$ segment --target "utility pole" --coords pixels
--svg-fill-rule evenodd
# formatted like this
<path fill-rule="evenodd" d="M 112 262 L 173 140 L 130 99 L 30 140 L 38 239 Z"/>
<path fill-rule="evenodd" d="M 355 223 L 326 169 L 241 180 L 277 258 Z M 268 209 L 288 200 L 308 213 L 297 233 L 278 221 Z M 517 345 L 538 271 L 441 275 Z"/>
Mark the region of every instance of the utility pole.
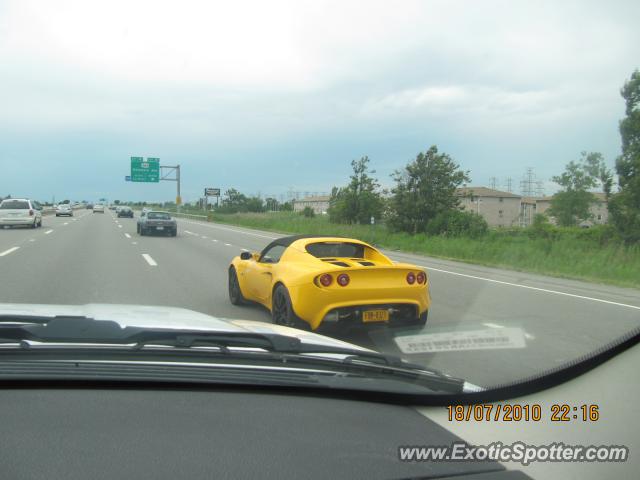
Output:
<path fill-rule="evenodd" d="M 509 176 L 506 180 L 506 186 L 507 192 L 512 193 L 512 178 L 510 177 Z"/>
<path fill-rule="evenodd" d="M 498 179 L 494 176 L 493 175 L 490 179 L 490 181 L 491 189 L 496 190 L 497 180 Z"/>

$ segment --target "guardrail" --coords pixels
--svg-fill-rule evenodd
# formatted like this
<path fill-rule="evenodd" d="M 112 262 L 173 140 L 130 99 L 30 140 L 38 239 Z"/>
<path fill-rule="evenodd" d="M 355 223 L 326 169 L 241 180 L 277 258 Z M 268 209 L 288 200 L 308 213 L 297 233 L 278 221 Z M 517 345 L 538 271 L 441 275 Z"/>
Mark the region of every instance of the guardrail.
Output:
<path fill-rule="evenodd" d="M 204 221 L 208 221 L 208 217 L 206 215 L 186 214 L 184 213 L 170 212 L 172 216 L 182 218 L 190 218 L 199 220 Z"/>
<path fill-rule="evenodd" d="M 173 211 L 164 209 L 160 209 L 160 210 L 165 211 L 169 213 L 174 217 L 181 218 L 188 218 L 196 220 L 205 221 L 209 221 L 207 215 L 200 215 L 194 214 L 180 213 Z M 134 211 L 138 211 L 138 212 L 142 210 L 142 208 L 138 207 L 134 208 L 132 207 Z"/>

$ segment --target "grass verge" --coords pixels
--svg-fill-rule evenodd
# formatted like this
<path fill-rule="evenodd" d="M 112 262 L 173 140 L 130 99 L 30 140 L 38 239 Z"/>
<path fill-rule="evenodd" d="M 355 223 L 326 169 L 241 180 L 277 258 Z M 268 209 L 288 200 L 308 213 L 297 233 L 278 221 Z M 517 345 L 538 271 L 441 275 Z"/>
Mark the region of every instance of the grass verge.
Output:
<path fill-rule="evenodd" d="M 536 232 L 531 229 L 514 229 L 493 231 L 480 238 L 428 236 L 422 234 L 412 235 L 388 231 L 384 225 L 342 225 L 330 223 L 325 215 L 307 218 L 299 214 L 290 212 L 267 213 L 210 214 L 210 221 L 283 233 L 327 234 L 358 238 L 383 248 L 489 266 L 635 288 L 640 288 L 640 245 L 627 246 L 603 234 L 606 228 L 585 230 L 552 228 L 542 232 Z"/>

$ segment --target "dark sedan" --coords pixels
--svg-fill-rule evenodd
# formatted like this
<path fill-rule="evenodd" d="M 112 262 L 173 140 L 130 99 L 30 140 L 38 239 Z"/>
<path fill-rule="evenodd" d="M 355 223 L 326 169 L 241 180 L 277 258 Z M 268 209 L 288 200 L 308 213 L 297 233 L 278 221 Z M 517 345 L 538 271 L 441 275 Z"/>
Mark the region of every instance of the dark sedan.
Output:
<path fill-rule="evenodd" d="M 137 223 L 137 233 L 143 236 L 153 233 L 163 233 L 175 237 L 177 234 L 177 223 L 168 212 L 156 211 L 149 211 L 145 212 L 142 212 Z"/>
<path fill-rule="evenodd" d="M 117 217 L 119 218 L 124 217 L 133 218 L 134 216 L 133 210 L 130 207 L 124 206 L 118 208 L 117 213 Z"/>

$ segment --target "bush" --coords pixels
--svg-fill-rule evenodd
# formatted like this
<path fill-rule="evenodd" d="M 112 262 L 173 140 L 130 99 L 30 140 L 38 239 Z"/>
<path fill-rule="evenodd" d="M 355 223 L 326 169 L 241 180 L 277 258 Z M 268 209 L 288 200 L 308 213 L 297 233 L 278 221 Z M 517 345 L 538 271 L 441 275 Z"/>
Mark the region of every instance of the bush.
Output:
<path fill-rule="evenodd" d="M 465 236 L 472 238 L 478 238 L 486 234 L 488 230 L 488 225 L 484 218 L 474 213 L 457 210 L 450 210 L 450 211 L 438 213 L 427 225 L 425 230 L 428 235 L 439 235 L 456 237 Z"/>
<path fill-rule="evenodd" d="M 307 207 L 306 206 L 302 212 L 301 212 L 303 216 L 309 218 L 313 218 L 315 215 L 314 209 L 308 206 Z"/>

